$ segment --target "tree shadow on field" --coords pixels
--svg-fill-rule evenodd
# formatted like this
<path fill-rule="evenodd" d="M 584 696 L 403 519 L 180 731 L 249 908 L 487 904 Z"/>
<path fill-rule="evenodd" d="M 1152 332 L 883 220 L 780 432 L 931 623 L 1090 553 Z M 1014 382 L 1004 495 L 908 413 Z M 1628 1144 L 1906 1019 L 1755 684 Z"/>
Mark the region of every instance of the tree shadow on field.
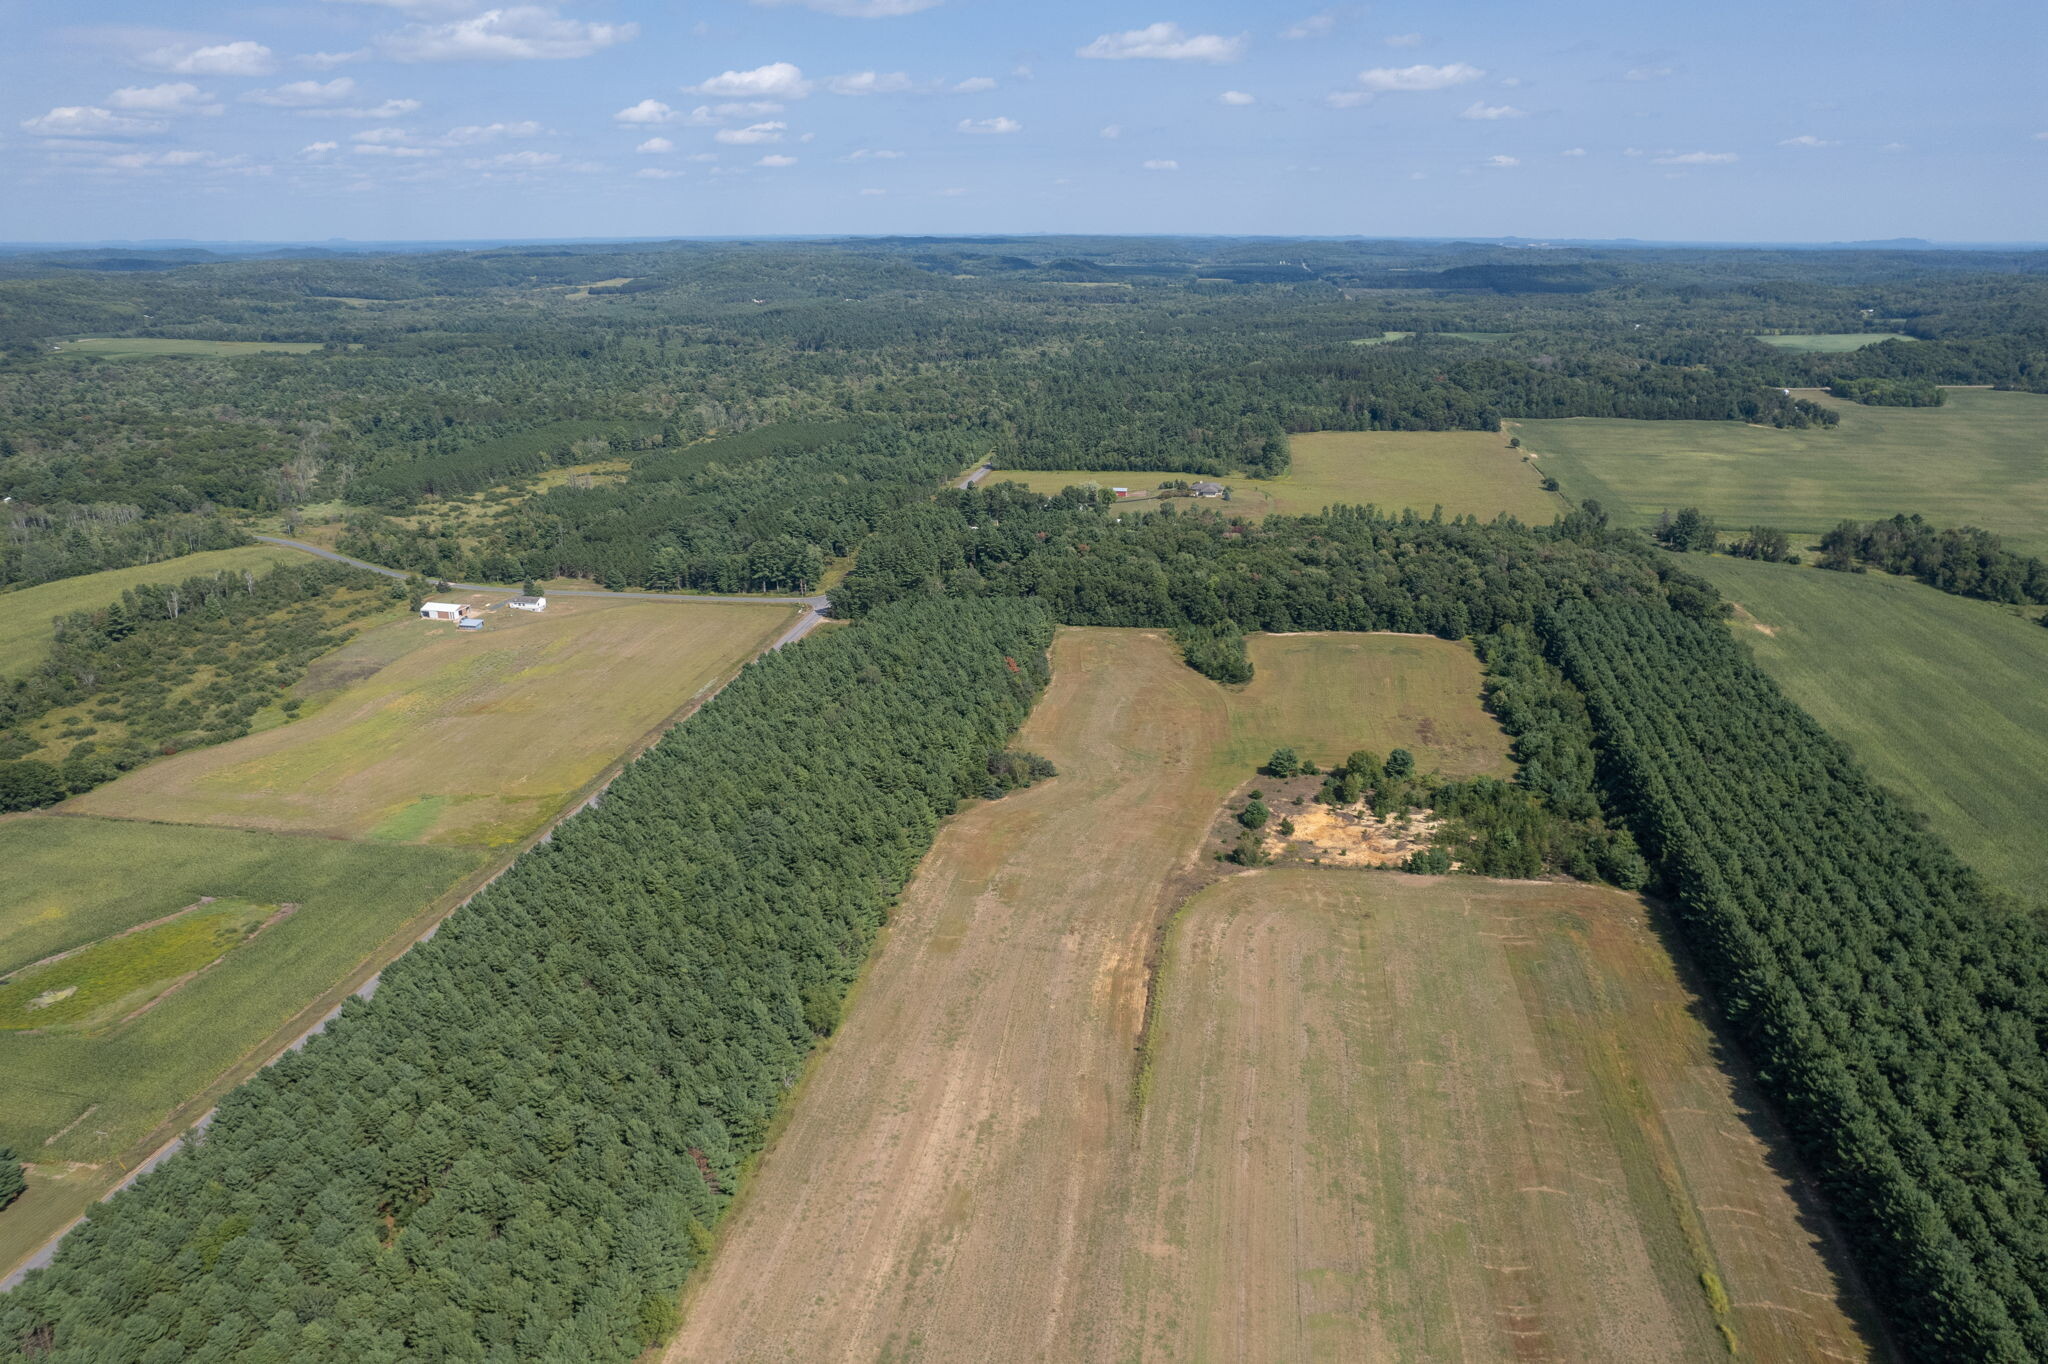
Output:
<path fill-rule="evenodd" d="M 1654 895 L 1642 893 L 1649 927 L 1673 964 L 1689 1012 L 1701 1025 L 1708 1039 L 1710 1059 L 1728 1079 L 1734 1111 L 1762 1151 L 1767 1168 L 1789 1194 L 1795 1210 L 1797 1225 L 1816 1247 L 1834 1284 L 1836 1305 L 1871 1349 L 1871 1359 L 1888 1364 L 1902 1364 L 1903 1359 L 1887 1325 L 1813 1174 L 1799 1154 L 1790 1133 L 1766 1097 L 1747 1058 L 1740 1049 L 1719 1002 L 1691 955 L 1675 906 Z"/>

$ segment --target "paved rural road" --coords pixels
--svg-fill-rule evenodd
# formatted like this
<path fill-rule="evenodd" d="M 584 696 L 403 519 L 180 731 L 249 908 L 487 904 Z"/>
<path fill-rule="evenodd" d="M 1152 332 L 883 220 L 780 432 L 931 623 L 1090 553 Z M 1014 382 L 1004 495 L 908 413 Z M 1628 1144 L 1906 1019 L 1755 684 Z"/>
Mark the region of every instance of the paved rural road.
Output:
<path fill-rule="evenodd" d="M 993 472 L 993 463 L 985 463 L 974 470 L 956 480 L 952 486 L 956 488 L 965 488 L 974 486 Z"/>
<path fill-rule="evenodd" d="M 552 591 L 549 595 L 690 603 L 744 603 L 797 605 L 805 608 L 803 614 L 768 647 L 777 650 L 804 637 L 823 623 L 829 602 L 824 593 L 807 597 L 774 597 L 613 592 L 597 590 Z M 186 1133 L 173 1138 L 119 1182 L 100 1201 L 113 1197 L 181 1149 L 190 1136 L 203 1133 L 217 1110 L 209 1110 Z M 396 579 L 408 578 L 406 573 L 346 556 L 305 542 L 257 534 L 259 541 L 312 554 Z M 56 1233 L 40 1249 L 0 1280 L 0 1294 L 15 1288 L 29 1271 L 48 1265 L 74 1222 Z M 296 1050 L 321 1031 L 342 1011 L 339 1005 L 283 1049 Z M 517 590 L 495 586 L 450 582 L 451 589 L 518 595 Z M 379 971 L 353 993 L 368 1000 L 381 982 Z M 438 928 L 438 922 L 416 941 L 426 941 Z M 596 803 L 595 796 L 577 810 Z M 574 812 L 565 810 L 556 822 Z"/>
<path fill-rule="evenodd" d="M 779 648 L 805 636 L 821 622 L 830 602 L 824 593 L 804 597 L 634 592 L 571 589 L 549 591 L 550 596 L 691 603 L 786 604 L 806 607 L 804 615 L 770 647 Z M 399 580 L 412 576 L 402 571 L 356 559 L 310 543 L 265 535 L 254 535 L 257 541 L 304 552 Z M 455 590 L 520 595 L 518 588 L 450 581 L 448 587 Z M 979 473 L 989 472 L 986 465 Z"/>

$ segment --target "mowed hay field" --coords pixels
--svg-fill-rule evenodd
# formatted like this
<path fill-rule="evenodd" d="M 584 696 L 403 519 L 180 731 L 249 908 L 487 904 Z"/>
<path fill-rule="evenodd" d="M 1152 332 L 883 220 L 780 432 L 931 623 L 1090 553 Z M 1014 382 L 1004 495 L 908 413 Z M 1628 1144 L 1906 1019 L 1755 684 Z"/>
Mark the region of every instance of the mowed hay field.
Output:
<path fill-rule="evenodd" d="M 997 470 L 986 482 L 1014 481 L 1048 494 L 1075 485 L 1123 486 L 1147 493 L 1166 480 L 1214 480 L 1231 487 L 1232 500 L 1176 500 L 1177 509 L 1199 506 L 1240 515 L 1314 514 L 1331 505 L 1373 505 L 1391 513 L 1410 508 L 1427 517 L 1440 504 L 1448 517 L 1467 513 L 1488 520 L 1504 512 L 1530 524 L 1546 525 L 1568 508 L 1561 496 L 1541 489 L 1542 474 L 1506 443 L 1509 437 L 1494 432 L 1313 432 L 1290 437 L 1291 469 L 1281 477 L 1265 481 L 1184 472 Z M 1134 505 L 1142 510 L 1159 504 L 1142 500 Z"/>
<path fill-rule="evenodd" d="M 1949 595 L 1908 579 L 1695 555 L 1683 560 L 1740 607 L 1734 631 L 1789 696 L 1852 749 L 1873 776 L 1928 816 L 1932 828 L 1987 877 L 2034 900 L 2048 899 L 2048 840 L 2041 831 L 2048 804 L 2048 630 L 2008 608 Z"/>
<path fill-rule="evenodd" d="M 119 599 L 123 591 L 145 584 L 176 583 L 192 577 L 228 571 L 250 570 L 262 573 L 278 563 L 303 562 L 301 553 L 273 546 L 259 545 L 191 554 L 147 565 L 104 571 L 0 593 L 0 680 L 25 675 L 48 655 L 52 639 L 52 619 L 75 611 L 100 609 Z"/>
<path fill-rule="evenodd" d="M 1784 1174 L 1774 1170 L 1755 1098 L 1720 1068 L 1715 1045 L 1637 898 L 1607 888 L 1278 868 L 1236 876 L 1197 896 L 1177 919 L 1168 944 L 1121 1257 L 1123 1359 L 1623 1361 L 1729 1358 L 1781 1361 L 1865 1359 L 1864 1304 L 1846 1294 Z"/>
<path fill-rule="evenodd" d="M 195 356 L 219 358 L 262 353 L 304 354 L 323 349 L 324 342 L 277 342 L 160 338 L 83 338 L 60 343 L 55 347 L 59 352 L 95 355 L 107 358 L 145 358 L 161 356 Z"/>
<path fill-rule="evenodd" d="M 297 689 L 308 701 L 301 718 L 288 725 L 157 762 L 66 803 L 65 811 L 401 842 L 507 845 L 535 830 L 581 787 L 679 708 L 717 685 L 794 617 L 789 606 L 559 600 L 540 615 L 496 609 L 479 632 L 409 617 L 371 630 L 317 663 Z"/>
<path fill-rule="evenodd" d="M 1620 522 L 1648 526 L 1662 510 L 1698 506 L 1726 529 L 1740 530 L 1757 523 L 1815 536 L 1845 518 L 1867 520 L 1916 511 L 1938 526 L 1974 525 L 1997 532 L 2026 552 L 2048 551 L 2048 395 L 1950 388 L 1946 405 L 1936 408 L 1870 407 L 1800 392 L 1840 413 L 1840 424 L 1830 429 L 1780 430 L 1731 422 L 1588 419 L 1534 420 L 1509 424 L 1571 500 L 1598 499 Z"/>
<path fill-rule="evenodd" d="M 1838 333 L 1834 334 L 1797 334 L 1759 335 L 1754 339 L 1774 348 L 1797 351 L 1838 353 L 1854 351 L 1889 340 L 1913 340 L 1914 338 L 1898 333 Z"/>
<path fill-rule="evenodd" d="M 1445 641 L 1342 634 L 1254 638 L 1258 681 L 1234 694 L 1187 670 L 1161 634 L 1091 629 L 1060 632 L 1051 685 L 1017 743 L 1058 763 L 1059 778 L 950 820 L 897 912 L 827 1049 L 817 1058 L 686 1298 L 667 1361 L 1058 1359 L 1640 1359 L 1726 1356 L 1698 1266 L 1715 1266 L 1739 1300 L 1729 1319 L 1751 1358 L 1862 1357 L 1831 1280 L 1734 1100 L 1696 1015 L 1630 897 L 1578 887 L 1411 879 L 1389 873 L 1303 872 L 1303 886 L 1373 901 L 1359 916 L 1435 915 L 1443 925 L 1383 925 L 1385 948 L 1363 951 L 1359 931 L 1264 872 L 1197 896 L 1171 940 L 1149 1082 L 1138 1078 L 1150 956 L 1166 911 L 1201 882 L 1200 841 L 1219 800 L 1279 743 L 1324 760 L 1416 732 L 1471 735 L 1468 761 L 1500 770 L 1504 741 L 1485 751 L 1470 653 Z M 1258 904 L 1260 886 L 1280 888 L 1274 911 L 1303 916 L 1288 968 L 1226 965 L 1207 987 L 1191 953 L 1239 894 Z M 1373 709 L 1406 689 L 1391 677 L 1463 654 L 1470 688 L 1426 687 L 1437 713 L 1391 721 Z M 1530 1313 L 1516 1283 L 1534 1259 L 1572 1277 Z M 1354 1019 L 1378 1026 L 1372 1056 L 1346 1050 Z M 1381 1124 L 1413 1136 L 1405 1150 L 1365 1138 Z M 1589 1241 L 1565 1253 L 1536 1239 L 1553 1231 Z M 1421 750 L 1422 765 L 1453 768 L 1452 750 Z M 1510 1180 L 1514 1204 L 1479 1208 Z"/>

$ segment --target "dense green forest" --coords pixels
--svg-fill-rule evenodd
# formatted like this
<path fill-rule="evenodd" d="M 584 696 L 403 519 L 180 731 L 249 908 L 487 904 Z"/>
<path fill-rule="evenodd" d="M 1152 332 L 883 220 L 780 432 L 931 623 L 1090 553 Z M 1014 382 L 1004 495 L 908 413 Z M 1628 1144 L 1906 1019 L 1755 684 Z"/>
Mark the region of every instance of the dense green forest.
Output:
<path fill-rule="evenodd" d="M 62 1361 L 477 1359 L 579 1363 L 630 1359 L 672 1324 L 675 1296 L 816 1038 L 833 1031 L 842 995 L 943 816 L 993 783 L 1029 779 L 1000 757 L 1047 676 L 1048 618 L 1028 602 L 905 604 L 760 660 L 616 781 L 601 804 L 573 819 L 387 972 L 373 1000 L 352 1002 L 330 1029 L 228 1097 L 204 1139 L 104 1206 L 64 1241 L 55 1264 L 0 1300 L 0 1341 L 17 1354 Z"/>
<path fill-rule="evenodd" d="M 2048 277 L 2032 254 L 1561 249 L 1543 254 L 1472 244 L 1014 237 L 767 244 L 708 243 L 236 260 L 195 252 L 12 257 L 0 273 L 0 495 L 11 499 L 0 586 L 165 557 L 172 546 L 211 547 L 234 533 L 213 518 L 340 504 L 366 510 L 359 538 L 426 572 L 519 578 L 558 570 L 636 586 L 655 576 L 705 586 L 798 582 L 817 556 L 830 561 L 872 509 L 839 516 L 821 483 L 926 479 L 918 459 L 878 470 L 876 444 L 941 438 L 1010 466 L 1272 475 L 1285 469 L 1289 431 L 1491 429 L 1502 419 L 1595 416 L 1728 420 L 1799 426 L 1836 418 L 1785 389 L 1825 384 L 1866 401 L 1921 401 L 1937 382 L 2048 388 Z M 627 459 L 636 491 L 508 499 L 509 515 L 478 536 L 382 522 L 582 459 Z M 55 348 L 79 335 L 318 342 L 312 353 L 112 359 Z M 688 451 L 708 437 L 852 422 L 861 433 L 777 465 L 774 449 L 692 464 Z M 1769 348 L 1755 337 L 1785 331 L 1907 333 L 1855 352 L 1811 354 Z M 803 478 L 786 514 L 747 480 Z M 657 570 L 645 543 L 650 534 L 675 552 Z M 575 286 L 608 277 L 630 284 L 593 292 Z"/>
<path fill-rule="evenodd" d="M 1819 566 L 1840 571 L 1862 572 L 1867 566 L 1912 577 L 1948 593 L 2009 604 L 2048 604 L 2048 561 L 2007 551 L 1998 535 L 1974 527 L 1937 529 L 1918 516 L 1900 514 L 1886 520 L 1864 523 L 1844 521 L 1821 537 Z"/>

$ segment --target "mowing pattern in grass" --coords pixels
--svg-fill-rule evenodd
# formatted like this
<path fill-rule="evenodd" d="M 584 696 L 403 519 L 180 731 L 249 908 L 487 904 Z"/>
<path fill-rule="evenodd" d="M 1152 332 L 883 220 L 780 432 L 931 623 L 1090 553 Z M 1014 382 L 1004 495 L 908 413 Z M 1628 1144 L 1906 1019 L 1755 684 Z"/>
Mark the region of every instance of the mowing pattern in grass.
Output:
<path fill-rule="evenodd" d="M 227 357 L 260 353 L 304 354 L 323 349 L 323 342 L 275 342 L 165 338 L 84 338 L 57 344 L 60 352 L 96 355 L 108 358 L 139 358 L 163 356 Z"/>
<path fill-rule="evenodd" d="M 263 571 L 279 563 L 304 563 L 303 554 L 274 546 L 262 545 L 231 549 L 207 551 L 150 564 L 83 575 L 0 594 L 0 680 L 26 674 L 50 652 L 53 618 L 76 611 L 100 609 L 119 599 L 123 591 L 145 584 L 173 584 L 200 575 L 246 570 Z"/>
<path fill-rule="evenodd" d="M 1729 530 L 1760 523 L 1815 536 L 1843 519 L 1871 520 L 1914 511 L 1938 526 L 1972 525 L 1999 532 L 2017 549 L 2048 551 L 2048 395 L 1952 388 L 1947 405 L 1937 408 L 1870 407 L 1805 393 L 1842 414 L 1837 427 L 1781 430 L 1723 422 L 1574 419 L 1510 423 L 1570 499 L 1597 498 L 1619 521 L 1649 525 L 1661 510 L 1697 505 Z"/>
<path fill-rule="evenodd" d="M 1291 436 L 1292 463 L 1288 473 L 1271 480 L 1227 479 L 1232 501 L 1178 502 L 1177 507 L 1200 505 L 1242 515 L 1313 514 L 1335 504 L 1372 505 L 1394 512 L 1410 507 L 1426 517 L 1440 504 L 1447 516 L 1471 514 L 1486 520 L 1504 512 L 1530 524 L 1547 525 L 1568 507 L 1561 497 L 1541 489 L 1542 474 L 1506 444 L 1508 437 L 1490 432 L 1317 432 Z M 998 470 L 987 482 L 1020 482 L 1036 491 L 1052 493 L 1069 486 L 1129 487 L 1144 494 L 1173 479 L 1192 481 L 1214 476 L 1194 473 Z M 1160 504 L 1141 500 L 1131 505 L 1143 510 Z"/>
<path fill-rule="evenodd" d="M 2041 836 L 2042 814 L 2048 810 L 2048 632 L 2008 608 L 1947 595 L 1912 581 L 1878 574 L 1857 575 L 1694 555 L 1685 561 L 1743 608 L 1735 631 L 1789 696 L 1853 749 L 1875 777 L 1903 795 L 1966 860 L 1996 882 L 2038 900 L 2048 884 L 2048 840 Z"/>
<path fill-rule="evenodd" d="M 1805 334 L 1761 335 L 1754 338 L 1763 343 L 1776 348 L 1795 351 L 1840 353 L 1853 351 L 1888 340 L 1910 340 L 1915 339 L 1898 333 L 1837 333 L 1833 334 Z"/>
<path fill-rule="evenodd" d="M 6 971 L 99 939 L 79 954 L 19 976 L 36 996 L 77 982 L 78 994 L 21 1017 L 7 1017 L 16 986 L 0 987 L 0 1027 L 47 1027 L 56 1021 L 90 1025 L 87 1030 L 0 1034 L 0 1140 L 38 1160 L 105 1161 L 125 1151 L 151 1127 L 346 974 L 477 863 L 476 854 L 433 848 L 371 846 L 247 832 L 32 814 L 0 820 L 0 935 Z M 147 1001 L 148 988 L 219 957 L 191 933 L 244 913 L 232 901 L 260 920 L 282 903 L 299 906 L 132 1022 L 105 1027 Z M 119 938 L 121 931 L 174 914 L 210 894 L 222 902 L 161 928 Z M 114 1009 L 139 991 L 146 997 Z"/>
<path fill-rule="evenodd" d="M 1178 918 L 1166 948 L 1124 1248 L 1110 1272 L 1127 1284 L 1123 1359 L 1633 1361 L 1743 1356 L 1780 1361 L 1867 1358 L 1844 1287 L 1823 1263 L 1788 1180 L 1774 1170 L 1754 1099 L 1721 1070 L 1711 1037 L 1635 897 L 1591 887 L 1409 877 L 1398 873 L 1277 870 L 1240 875 L 1196 897 Z"/>
<path fill-rule="evenodd" d="M 497 610 L 481 632 L 459 632 L 451 625 L 407 619 L 374 629 L 329 658 L 303 685 L 310 702 L 299 721 L 212 749 L 179 754 L 80 797 L 70 807 L 97 814 L 389 840 L 503 845 L 526 835 L 630 745 L 702 689 L 726 675 L 790 618 L 788 607 L 563 601 L 541 615 Z"/>
<path fill-rule="evenodd" d="M 24 969 L 0 981 L 0 1030 L 90 1028 L 111 1023 L 165 995 L 180 979 L 207 966 L 252 936 L 280 908 L 238 900 L 220 900 L 195 905 L 165 920 L 97 943 L 60 958 Z"/>
<path fill-rule="evenodd" d="M 1018 741 L 1060 764 L 1058 779 L 963 814 L 940 834 L 824 1054 L 728 1222 L 668 1361 L 979 1357 L 998 1339 L 1008 1355 L 1052 1359 L 1703 1359 L 1725 1352 L 1703 1270 L 1736 1302 L 1721 1313 L 1754 1358 L 1862 1357 L 1830 1278 L 1635 900 L 1611 891 L 1334 871 L 1248 878 L 1193 902 L 1163 988 L 1158 1062 L 1143 1087 L 1134 1064 L 1159 916 L 1195 881 L 1199 840 L 1219 799 L 1279 742 L 1318 755 L 1386 745 L 1408 732 L 1476 734 L 1485 723 L 1469 694 L 1425 679 L 1438 659 L 1466 651 L 1439 640 L 1334 635 L 1255 637 L 1258 681 L 1233 694 L 1182 668 L 1162 634 L 1092 629 L 1060 632 L 1051 686 Z M 1244 951 L 1206 978 L 1188 952 L 1222 926 Z M 1298 886 L 1349 898 L 1334 911 L 1309 902 Z"/>

